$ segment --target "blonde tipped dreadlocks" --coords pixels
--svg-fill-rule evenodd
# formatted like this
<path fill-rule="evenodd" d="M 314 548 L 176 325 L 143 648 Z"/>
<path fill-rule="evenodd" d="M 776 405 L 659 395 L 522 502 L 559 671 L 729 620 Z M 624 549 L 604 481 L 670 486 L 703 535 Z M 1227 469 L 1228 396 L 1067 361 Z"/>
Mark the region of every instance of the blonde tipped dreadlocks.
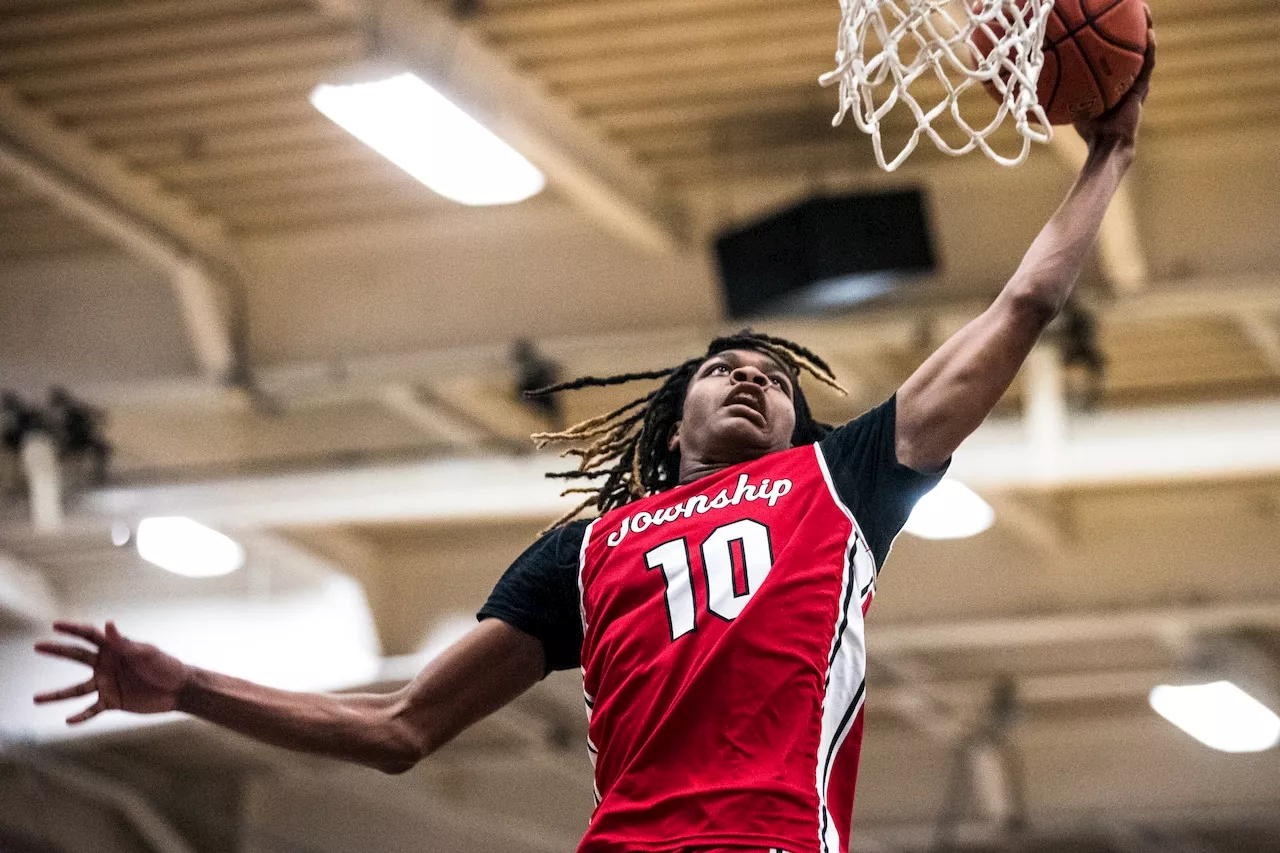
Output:
<path fill-rule="evenodd" d="M 581 422 L 560 432 L 534 434 L 533 439 L 539 448 L 555 443 L 581 444 L 561 454 L 579 458 L 577 469 L 552 473 L 548 477 L 570 480 L 604 480 L 597 485 L 569 488 L 563 494 L 583 494 L 589 496 L 550 528 L 559 527 L 593 505 L 601 514 L 640 498 L 678 485 L 680 454 L 667 445 L 681 416 L 688 385 L 700 365 L 713 355 L 733 349 L 755 350 L 773 357 L 798 379 L 801 372 L 844 394 L 827 363 L 807 348 L 785 339 L 748 331 L 714 339 L 704 355 L 667 369 L 615 375 L 611 377 L 585 377 L 529 392 L 528 396 L 538 397 L 581 388 L 610 386 L 643 380 L 664 379 L 661 387 L 608 413 Z M 794 393 L 796 424 L 792 439 L 793 446 L 814 443 L 832 428 L 814 420 L 797 380 Z"/>

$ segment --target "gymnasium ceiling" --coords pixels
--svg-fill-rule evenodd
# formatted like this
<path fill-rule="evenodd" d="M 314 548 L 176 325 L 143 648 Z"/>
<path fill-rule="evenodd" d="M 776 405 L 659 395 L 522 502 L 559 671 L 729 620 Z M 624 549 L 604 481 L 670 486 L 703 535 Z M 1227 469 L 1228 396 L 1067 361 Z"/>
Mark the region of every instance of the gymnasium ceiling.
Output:
<path fill-rule="evenodd" d="M 523 441 L 546 424 L 512 398 L 511 342 L 530 337 L 569 374 L 653 367 L 685 357 L 725 324 L 706 241 L 717 229 L 815 192 L 921 185 L 927 191 L 942 270 L 852 315 L 764 323 L 827 354 L 851 395 L 814 392 L 819 415 L 836 422 L 886 397 L 943 337 L 983 309 L 1068 187 L 1075 150 L 1063 139 L 1014 170 L 922 151 L 893 177 L 875 171 L 867 141 L 852 127 L 830 128 L 835 95 L 814 82 L 830 66 L 839 14 L 835 0 L 488 0 L 472 8 L 389 0 L 376 13 L 355 0 L 12 1 L 0 7 L 0 385 L 37 397 L 59 382 L 105 410 L 117 457 L 108 489 L 74 488 L 61 533 L 35 534 L 12 494 L 0 511 L 0 578 L 36 592 L 3 601 L 3 671 L 37 679 L 18 655 L 34 614 L 129 615 L 159 638 L 188 618 L 239 625 L 251 656 L 279 605 L 348 615 L 351 602 L 325 584 L 344 574 L 360 581 L 382 670 L 350 673 L 329 686 L 396 683 L 451 621 L 470 610 L 560 504 L 536 480 L 546 465 Z M 1108 364 L 1102 408 L 1057 417 L 1053 353 L 1022 377 L 956 469 L 997 507 L 997 527 L 977 539 L 948 545 L 901 538 L 871 621 L 871 655 L 877 684 L 859 801 L 865 851 L 925 848 L 958 737 L 980 723 L 990 686 L 1012 676 L 1025 701 L 1015 741 L 1026 765 L 1028 813 L 1046 851 L 1066 837 L 1107 850 L 1265 850 L 1278 846 L 1276 754 L 1227 759 L 1188 742 L 1145 709 L 1144 691 L 1172 669 L 1187 634 L 1244 631 L 1274 654 L 1280 643 L 1280 283 L 1280 145 L 1280 8 L 1271 0 L 1152 0 L 1161 51 L 1138 164 L 1082 283 Z M 255 831 L 291 850 L 345 850 L 340 822 L 386 833 L 386 850 L 433 831 L 437 849 L 479 849 L 467 833 L 479 813 L 519 829 L 483 841 L 510 851 L 567 849 L 590 803 L 575 688 L 569 676 L 547 684 L 419 772 L 387 784 L 294 760 L 178 726 L 66 743 L 63 757 L 150 792 L 162 790 L 181 742 L 206 782 L 238 786 Z M 363 60 L 389 57 L 437 77 L 548 171 L 549 190 L 511 209 L 467 210 L 436 197 L 329 124 L 306 100 L 312 86 Z M 245 538 L 255 570 L 193 589 L 108 544 L 109 523 L 165 509 L 203 515 Z M 961 834 L 976 845 L 990 838 L 991 805 L 971 809 Z M 289 820 L 298 802 L 331 803 L 334 825 Z M 617 403 L 612 391 L 567 399 L 568 419 Z M 306 656 L 308 641 L 361 643 L 356 623 L 349 636 L 298 638 L 279 656 Z"/>

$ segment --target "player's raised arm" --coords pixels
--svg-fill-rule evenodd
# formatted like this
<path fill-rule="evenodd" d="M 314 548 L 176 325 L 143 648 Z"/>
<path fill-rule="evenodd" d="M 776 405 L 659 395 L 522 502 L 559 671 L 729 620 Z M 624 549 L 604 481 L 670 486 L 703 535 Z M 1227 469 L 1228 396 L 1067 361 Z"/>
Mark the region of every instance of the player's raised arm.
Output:
<path fill-rule="evenodd" d="M 1154 33 L 1149 32 L 1148 58 L 1133 89 L 1116 108 L 1099 119 L 1076 126 L 1088 145 L 1088 158 L 1070 193 L 1034 241 L 1021 264 L 990 308 L 944 343 L 903 385 L 897 395 L 896 445 L 899 462 L 920 471 L 933 470 L 944 464 L 961 442 L 979 426 L 1007 389 L 1042 332 L 1064 305 L 1095 242 L 1105 212 L 1132 161 L 1140 118 L 1155 57 Z"/>
<path fill-rule="evenodd" d="M 93 695 L 93 704 L 68 718 L 68 724 L 82 723 L 107 709 L 151 713 L 179 710 L 256 739 L 279 746 L 367 765 L 388 772 L 403 772 L 470 725 L 506 704 L 538 681 L 545 673 L 544 650 L 539 640 L 496 619 L 487 620 L 431 662 L 409 685 L 391 694 L 337 694 L 299 693 L 275 689 L 188 665 L 155 647 L 126 638 L 108 621 L 105 631 L 90 625 L 56 622 L 55 630 L 84 642 L 42 642 L 35 646 L 40 653 L 86 664 L 93 673 L 78 685 L 37 695 L 35 702 L 46 703 Z"/>

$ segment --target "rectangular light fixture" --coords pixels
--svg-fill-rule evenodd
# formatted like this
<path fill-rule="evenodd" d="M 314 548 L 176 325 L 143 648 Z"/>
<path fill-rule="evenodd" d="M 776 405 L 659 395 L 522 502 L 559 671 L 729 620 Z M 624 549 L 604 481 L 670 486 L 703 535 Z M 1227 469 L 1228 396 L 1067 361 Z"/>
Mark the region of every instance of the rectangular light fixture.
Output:
<path fill-rule="evenodd" d="M 544 189 L 545 175 L 522 155 L 414 74 L 403 72 L 380 79 L 343 84 L 321 84 L 312 91 L 310 100 L 323 114 L 436 193 L 468 206 L 519 203 Z"/>
<path fill-rule="evenodd" d="M 170 572 L 189 577 L 210 577 L 228 574 L 242 567 L 245 561 L 245 550 L 240 544 L 223 534 L 186 517 L 150 517 L 142 520 L 138 525 L 136 533 L 136 549 L 142 558 Z"/>
<path fill-rule="evenodd" d="M 1230 753 L 1260 752 L 1280 744 L 1280 717 L 1251 695 L 1231 681 L 1220 680 L 1201 684 L 1160 685 L 1152 689 L 1149 698 L 1151 707 L 1164 718 L 1200 742 L 1214 749 Z"/>

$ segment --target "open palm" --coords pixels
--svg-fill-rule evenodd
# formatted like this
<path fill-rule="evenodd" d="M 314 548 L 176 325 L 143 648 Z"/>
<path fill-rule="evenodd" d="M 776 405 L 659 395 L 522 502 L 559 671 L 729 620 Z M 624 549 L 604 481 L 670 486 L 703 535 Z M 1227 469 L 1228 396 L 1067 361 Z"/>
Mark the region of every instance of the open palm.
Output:
<path fill-rule="evenodd" d="M 187 668 L 182 662 L 152 645 L 135 642 L 124 637 L 112 622 L 106 622 L 105 632 L 92 625 L 56 621 L 53 626 L 56 632 L 85 640 L 91 647 L 77 643 L 39 642 L 34 647 L 40 653 L 85 664 L 93 670 L 90 679 L 70 687 L 37 695 L 33 698 L 38 705 L 97 693 L 96 701 L 89 707 L 67 718 L 69 725 L 85 722 L 103 711 L 116 709 L 140 713 L 156 713 L 174 710 L 181 690 L 187 679 Z"/>

